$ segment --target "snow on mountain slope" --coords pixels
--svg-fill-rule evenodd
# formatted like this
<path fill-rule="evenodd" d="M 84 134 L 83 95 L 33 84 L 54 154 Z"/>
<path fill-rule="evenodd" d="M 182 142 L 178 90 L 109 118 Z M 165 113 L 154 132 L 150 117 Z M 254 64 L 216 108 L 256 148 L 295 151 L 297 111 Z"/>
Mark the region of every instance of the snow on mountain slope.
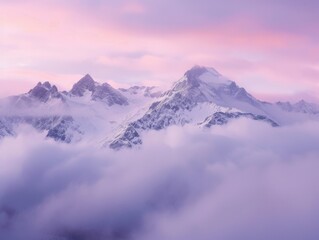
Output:
<path fill-rule="evenodd" d="M 87 91 L 88 92 L 89 92 L 91 96 L 91 100 L 96 101 L 102 101 L 106 103 L 110 106 L 117 104 L 120 105 L 128 105 L 128 101 L 119 91 L 115 89 L 107 83 L 100 84 L 94 81 L 92 77 L 88 74 L 87 74 L 75 84 L 74 85 L 70 92 L 71 97 L 72 96 L 83 97 Z"/>
<path fill-rule="evenodd" d="M 250 112 L 255 112 L 262 113 L 261 107 L 262 103 L 247 92 L 244 88 L 240 88 L 236 83 L 224 77 L 213 68 L 209 68 L 198 66 L 196 66 L 191 69 L 187 71 L 181 79 L 175 84 L 171 90 L 167 92 L 167 96 L 174 96 L 178 93 L 196 103 L 201 102 L 213 102 L 221 106 L 228 107 L 236 108 L 249 111 Z"/>
<path fill-rule="evenodd" d="M 275 121 L 268 117 L 263 108 L 264 103 L 258 100 L 251 95 L 244 89 L 239 87 L 235 82 L 231 81 L 224 77 L 215 70 L 210 68 L 195 66 L 184 74 L 182 78 L 173 85 L 172 89 L 166 92 L 159 100 L 154 102 L 141 118 L 131 122 L 127 123 L 127 125 L 119 129 L 113 140 L 104 144 L 114 149 L 118 149 L 122 147 L 133 147 L 134 145 L 142 143 L 141 135 L 143 131 L 152 129 L 155 130 L 160 130 L 171 125 L 198 124 L 202 122 L 214 113 L 221 112 L 225 113 L 232 112 L 242 112 L 252 114 L 246 116 L 256 120 L 268 119 L 276 125 Z M 230 115 L 228 116 L 236 118 L 240 115 Z"/>
<path fill-rule="evenodd" d="M 258 121 L 262 121 L 269 124 L 274 127 L 278 127 L 279 125 L 275 122 L 267 117 L 262 115 L 256 115 L 251 113 L 233 112 L 217 112 L 212 115 L 208 117 L 202 123 L 198 124 L 203 127 L 209 128 L 214 125 L 224 125 L 228 123 L 230 121 L 236 119 L 242 118 L 246 118 Z"/>
<path fill-rule="evenodd" d="M 49 82 L 39 83 L 27 93 L 0 100 L 0 138 L 7 136 L 15 136 L 19 133 L 15 130 L 21 125 L 29 125 L 38 131 L 44 133 L 49 138 L 66 143 L 77 142 L 84 140 L 90 142 L 97 142 L 104 137 L 117 129 L 120 123 L 129 119 L 136 115 L 142 109 L 144 105 L 149 105 L 153 98 L 143 95 L 134 95 L 134 97 L 129 94 L 123 94 L 106 83 L 101 84 L 94 81 L 92 77 L 87 74 L 75 84 L 69 92 L 65 91 L 59 92 L 56 86 L 50 84 Z M 152 88 L 145 87 L 141 87 L 147 92 L 151 93 Z"/>
<path fill-rule="evenodd" d="M 6 137 L 11 136 L 15 136 L 15 132 L 13 131 L 12 124 L 5 118 L 0 118 L 0 139 Z"/>
<path fill-rule="evenodd" d="M 0 138 L 19 135 L 19 125 L 29 125 L 47 137 L 65 143 L 72 143 L 82 141 L 94 144 L 98 144 L 115 149 L 120 149 L 124 147 L 134 147 L 143 143 L 143 132 L 151 130 L 160 130 L 173 125 L 180 125 L 191 124 L 200 128 L 212 127 L 216 125 L 222 125 L 240 118 L 246 118 L 265 123 L 275 127 L 288 124 L 292 124 L 311 119 L 319 120 L 319 109 L 318 105 L 301 101 L 295 104 L 279 102 L 275 104 L 265 102 L 258 100 L 234 82 L 224 77 L 214 69 L 198 66 L 191 69 L 167 91 L 163 92 L 157 87 L 134 86 L 126 89 L 116 89 L 107 83 L 98 83 L 88 74 L 75 83 L 70 91 L 59 92 L 57 87 L 47 82 L 39 83 L 27 93 L 0 100 Z"/>
<path fill-rule="evenodd" d="M 162 91 L 157 87 L 135 86 L 125 89 L 126 88 L 121 88 L 118 90 L 122 92 L 122 94 L 127 94 L 130 96 L 138 95 L 139 96 L 143 95 L 145 97 L 153 98 L 157 98 L 161 96 L 162 95 Z"/>
<path fill-rule="evenodd" d="M 47 132 L 46 136 L 55 140 L 64 142 L 68 143 L 78 141 L 80 140 L 83 133 L 80 129 L 79 125 L 75 123 L 73 117 L 69 116 L 48 116 L 44 117 L 32 116 L 7 116 L 1 118 L 0 123 L 0 137 L 9 136 L 16 136 L 17 134 L 15 130 L 18 126 L 23 125 L 29 125 L 31 126 L 40 132 Z"/>
<path fill-rule="evenodd" d="M 281 125 L 293 124 L 297 124 L 304 121 L 315 120 L 315 121 L 319 120 L 319 110 L 318 112 L 319 106 L 316 104 L 306 102 L 302 100 L 294 104 L 289 102 L 279 102 L 272 104 L 268 103 L 264 103 L 262 107 L 263 111 L 267 114 L 264 115 L 270 116 L 272 120 L 274 120 Z"/>
<path fill-rule="evenodd" d="M 294 104 L 292 104 L 289 102 L 277 102 L 276 105 L 280 107 L 283 110 L 289 112 L 295 112 L 309 114 L 319 114 L 319 105 L 313 103 L 309 103 L 303 100 L 300 100 L 300 101 Z"/>
<path fill-rule="evenodd" d="M 11 97 L 8 99 L 14 107 L 27 108 L 36 106 L 42 103 L 46 103 L 53 100 L 60 101 L 64 101 L 64 99 L 63 94 L 60 93 L 55 85 L 51 85 L 48 81 L 43 83 L 39 82 L 36 86 L 27 93 L 16 96 Z"/>

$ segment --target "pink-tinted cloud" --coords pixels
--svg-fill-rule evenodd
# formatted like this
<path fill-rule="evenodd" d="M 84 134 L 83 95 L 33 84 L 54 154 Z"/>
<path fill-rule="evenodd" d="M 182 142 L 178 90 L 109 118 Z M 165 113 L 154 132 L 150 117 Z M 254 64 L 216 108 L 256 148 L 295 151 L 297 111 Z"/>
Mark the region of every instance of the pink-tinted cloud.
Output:
<path fill-rule="evenodd" d="M 99 80 L 107 80 L 116 83 L 120 86 L 130 84 L 169 85 L 176 80 L 190 67 L 195 64 L 207 65 L 217 68 L 220 72 L 238 82 L 252 92 L 260 95 L 287 94 L 295 94 L 309 90 L 319 92 L 317 77 L 318 73 L 319 50 L 316 39 L 319 35 L 314 26 L 316 18 L 315 11 L 319 5 L 313 1 L 302 4 L 298 1 L 251 1 L 247 0 L 239 2 L 231 0 L 220 3 L 204 0 L 200 3 L 193 1 L 123 1 L 90 1 L 86 0 L 76 1 L 40 1 L 36 0 L 24 1 L 16 0 L 0 4 L 1 20 L 0 19 L 1 33 L 0 82 L 35 78 L 30 72 L 42 72 L 71 79 L 89 72 Z M 62 87 L 67 88 L 69 80 L 57 79 Z M 23 89 L 15 86 L 17 93 Z M 39 74 L 37 80 L 43 76 Z M 25 76 L 21 75 L 25 71 Z"/>
<path fill-rule="evenodd" d="M 124 3 L 122 7 L 122 10 L 124 14 L 142 14 L 146 12 L 146 6 L 136 1 L 129 1 L 125 3 Z"/>

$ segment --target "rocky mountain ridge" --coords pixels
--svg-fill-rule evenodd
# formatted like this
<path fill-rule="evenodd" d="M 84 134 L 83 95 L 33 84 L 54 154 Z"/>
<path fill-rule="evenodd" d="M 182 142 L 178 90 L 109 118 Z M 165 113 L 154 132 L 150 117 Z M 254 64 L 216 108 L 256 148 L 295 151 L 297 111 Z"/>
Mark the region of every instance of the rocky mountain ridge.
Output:
<path fill-rule="evenodd" d="M 27 93 L 7 98 L 0 101 L 0 138 L 17 136 L 19 125 L 28 125 L 40 132 L 44 132 L 46 137 L 60 142 L 69 143 L 84 141 L 89 139 L 98 143 L 105 147 L 109 147 L 116 150 L 126 147 L 142 146 L 144 131 L 158 131 L 173 125 L 183 126 L 188 124 L 205 129 L 218 125 L 223 125 L 241 118 L 245 118 L 255 121 L 259 121 L 274 127 L 282 126 L 297 119 L 319 119 L 319 109 L 318 105 L 301 101 L 294 104 L 287 102 L 268 103 L 258 100 L 244 89 L 225 77 L 214 69 L 200 66 L 194 66 L 183 75 L 171 88 L 164 92 L 155 87 L 135 86 L 126 89 L 122 88 L 116 89 L 107 83 L 97 83 L 88 73 L 75 84 L 70 91 L 59 91 L 56 86 L 48 82 L 39 83 Z"/>

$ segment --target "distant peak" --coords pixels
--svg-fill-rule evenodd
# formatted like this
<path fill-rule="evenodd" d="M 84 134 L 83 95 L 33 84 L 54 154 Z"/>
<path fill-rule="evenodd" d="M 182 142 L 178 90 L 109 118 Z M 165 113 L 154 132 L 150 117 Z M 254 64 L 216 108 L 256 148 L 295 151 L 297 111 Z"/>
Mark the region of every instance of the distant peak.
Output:
<path fill-rule="evenodd" d="M 230 81 L 225 78 L 218 72 L 213 68 L 197 65 L 196 65 L 190 69 L 185 73 L 183 78 L 179 80 L 175 86 L 174 85 L 175 90 L 179 90 L 185 88 L 189 88 L 198 87 L 202 84 L 209 85 L 214 87 L 218 87 L 222 84 L 227 85 L 231 84 L 231 81 Z"/>
<path fill-rule="evenodd" d="M 199 66 L 200 65 L 196 65 L 193 67 L 185 73 L 185 76 L 189 78 L 196 78 L 203 74 L 203 73 L 207 72 L 207 68 Z"/>
<path fill-rule="evenodd" d="M 29 96 L 30 96 L 39 100 L 42 102 L 46 102 L 52 97 L 54 97 L 55 98 L 60 96 L 57 87 L 54 85 L 52 85 L 47 81 L 43 83 L 40 82 L 32 89 L 28 92 Z"/>
<path fill-rule="evenodd" d="M 301 99 L 301 100 L 296 103 L 298 104 L 307 104 L 307 102 L 303 99 Z"/>
<path fill-rule="evenodd" d="M 80 82 L 90 82 L 94 83 L 95 82 L 93 78 L 92 78 L 90 74 L 87 74 L 78 81 Z"/>
<path fill-rule="evenodd" d="M 36 86 L 32 89 L 29 91 L 31 92 L 35 90 L 41 88 L 45 88 L 43 89 L 49 90 L 53 88 L 53 87 L 56 88 L 55 86 L 50 84 L 51 83 L 47 81 L 43 83 L 42 82 L 38 82 Z"/>
<path fill-rule="evenodd" d="M 207 68 L 207 67 L 200 65 L 197 64 L 193 66 L 190 70 L 195 69 Z"/>
<path fill-rule="evenodd" d="M 43 86 L 47 88 L 48 89 L 52 88 L 51 87 L 51 84 L 47 81 L 43 83 Z"/>
<path fill-rule="evenodd" d="M 185 76 L 194 77 L 198 77 L 203 74 L 207 72 L 213 74 L 215 76 L 221 76 L 221 74 L 215 69 L 211 67 L 208 67 L 199 65 L 195 65 L 189 70 L 185 73 Z"/>
<path fill-rule="evenodd" d="M 87 90 L 93 92 L 97 84 L 92 77 L 88 74 L 85 75 L 85 76 L 81 78 L 78 82 L 74 84 L 71 90 L 71 93 L 74 95 L 79 96 L 83 96 L 84 92 Z"/>

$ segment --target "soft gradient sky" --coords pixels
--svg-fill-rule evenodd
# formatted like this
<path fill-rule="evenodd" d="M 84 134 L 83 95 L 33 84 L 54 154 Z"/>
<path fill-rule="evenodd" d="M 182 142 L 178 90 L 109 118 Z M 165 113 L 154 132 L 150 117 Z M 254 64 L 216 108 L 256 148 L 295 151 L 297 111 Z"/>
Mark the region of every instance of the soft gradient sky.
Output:
<path fill-rule="evenodd" d="M 62 89 L 67 89 L 84 74 L 89 73 L 98 81 L 107 81 L 117 87 L 139 84 L 170 86 L 171 83 L 181 77 L 186 70 L 196 64 L 214 67 L 220 72 L 238 83 L 257 96 L 267 100 L 306 98 L 314 101 L 319 92 L 319 29 L 317 25 L 319 21 L 319 2 L 315 0 L 226 0 L 220 1 L 204 0 L 70 0 L 0 0 L 0 97 L 26 91 L 39 81 L 50 81 Z"/>

